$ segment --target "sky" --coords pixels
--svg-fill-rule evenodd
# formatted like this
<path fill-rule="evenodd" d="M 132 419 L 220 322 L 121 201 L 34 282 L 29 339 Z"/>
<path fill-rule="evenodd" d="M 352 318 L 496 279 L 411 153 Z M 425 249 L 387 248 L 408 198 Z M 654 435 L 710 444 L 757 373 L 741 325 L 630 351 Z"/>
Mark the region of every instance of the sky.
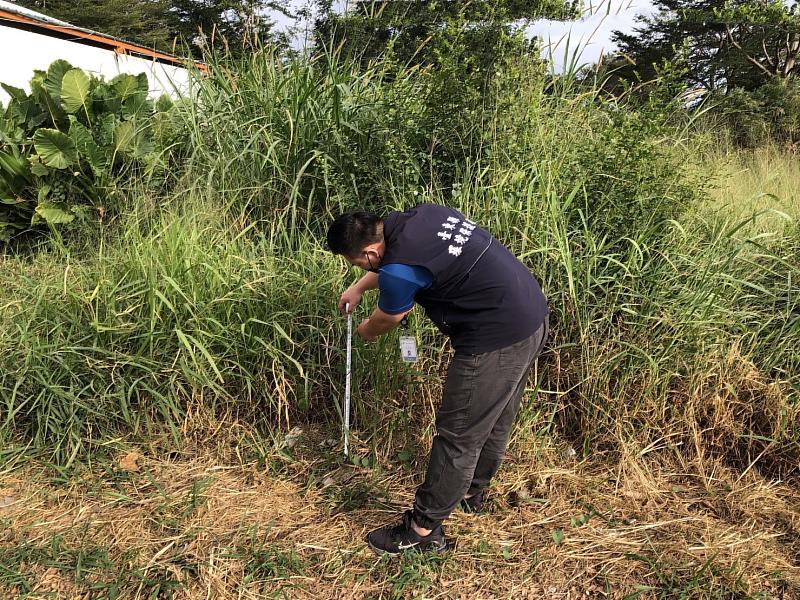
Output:
<path fill-rule="evenodd" d="M 637 25 L 635 20 L 638 15 L 651 15 L 655 10 L 650 0 L 601 0 L 599 4 L 589 4 L 580 20 L 569 22 L 556 22 L 544 20 L 532 24 L 528 29 L 531 34 L 542 38 L 545 48 L 543 54 L 547 58 L 551 53 L 557 71 L 562 69 L 566 57 L 569 61 L 576 51 L 578 53 L 577 64 L 587 64 L 596 62 L 601 55 L 613 51 L 616 47 L 611 40 L 612 31 L 631 32 Z"/>
<path fill-rule="evenodd" d="M 579 21 L 565 22 L 539 21 L 528 27 L 528 33 L 542 38 L 544 45 L 543 56 L 548 57 L 551 53 L 557 70 L 562 70 L 566 51 L 570 57 L 577 50 L 578 54 L 577 63 L 595 63 L 601 54 L 613 51 L 615 47 L 611 41 L 611 32 L 615 30 L 630 32 L 635 26 L 635 16 L 640 15 L 648 15 L 654 12 L 651 0 L 585 0 L 587 4 L 583 17 Z M 294 25 L 299 32 L 296 36 L 295 46 L 302 47 L 304 24 L 294 22 L 278 12 L 273 12 L 272 16 L 279 30 L 284 30 Z M 312 4 L 307 0 L 291 0 L 292 9 L 306 7 Z M 341 8 L 347 3 L 343 0 L 334 3 Z"/>

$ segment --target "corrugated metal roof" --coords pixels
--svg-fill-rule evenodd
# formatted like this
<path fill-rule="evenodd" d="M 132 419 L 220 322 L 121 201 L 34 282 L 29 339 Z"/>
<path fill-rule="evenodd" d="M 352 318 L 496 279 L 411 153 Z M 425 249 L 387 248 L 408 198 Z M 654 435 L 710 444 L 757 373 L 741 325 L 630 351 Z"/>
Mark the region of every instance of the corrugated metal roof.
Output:
<path fill-rule="evenodd" d="M 99 32 L 79 27 L 20 6 L 15 3 L 4 0 L 0 0 L 0 26 L 4 21 L 9 24 L 20 22 L 42 29 L 42 33 L 49 31 L 49 35 L 68 35 L 71 41 L 93 45 L 98 45 L 111 49 L 120 54 L 131 54 L 149 57 L 159 61 L 172 63 L 185 67 L 187 62 L 193 62 L 202 71 L 206 73 L 207 69 L 204 64 L 161 52 Z"/>
<path fill-rule="evenodd" d="M 72 27 L 72 25 L 66 22 L 56 19 L 35 11 L 20 6 L 13 2 L 9 2 L 4 0 L 0 0 L 0 9 L 16 14 L 48 23 L 59 25 Z"/>

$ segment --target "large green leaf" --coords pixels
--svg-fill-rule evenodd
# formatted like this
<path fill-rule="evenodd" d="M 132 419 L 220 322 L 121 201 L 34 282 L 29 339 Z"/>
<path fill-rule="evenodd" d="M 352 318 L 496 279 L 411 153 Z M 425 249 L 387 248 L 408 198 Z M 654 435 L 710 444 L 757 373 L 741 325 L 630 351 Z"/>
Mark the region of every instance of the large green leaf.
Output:
<path fill-rule="evenodd" d="M 135 142 L 134 153 L 134 157 L 139 158 L 143 158 L 155 151 L 155 144 L 153 139 L 152 132 L 150 128 L 139 129 Z"/>
<path fill-rule="evenodd" d="M 132 96 L 137 95 L 141 95 L 146 96 L 149 90 L 149 85 L 146 75 L 143 73 L 136 76 L 128 74 L 121 74 L 112 79 L 110 83 L 116 93 L 123 101 Z"/>
<path fill-rule="evenodd" d="M 116 126 L 114 130 L 114 140 L 115 152 L 122 153 L 135 158 L 141 158 L 153 151 L 154 145 L 149 128 L 138 126 L 132 121 L 123 121 Z"/>
<path fill-rule="evenodd" d="M 41 161 L 40 157 L 34 154 L 30 158 L 31 170 L 32 174 L 41 177 L 45 177 L 49 175 L 50 171 Z"/>
<path fill-rule="evenodd" d="M 91 80 L 89 76 L 80 69 L 72 69 L 65 74 L 63 78 L 60 96 L 62 101 L 62 106 L 67 113 L 75 113 L 82 109 L 84 113 L 88 117 L 90 110 L 90 98 Z"/>
<path fill-rule="evenodd" d="M 98 114 L 95 119 L 92 130 L 94 138 L 102 148 L 108 148 L 107 153 L 110 154 L 113 152 L 114 142 L 114 128 L 119 121 L 114 114 Z"/>
<path fill-rule="evenodd" d="M 0 151 L 0 191 L 5 194 L 20 194 L 30 182 L 31 178 L 29 164 L 16 148 L 11 143 L 4 146 L 11 152 Z"/>
<path fill-rule="evenodd" d="M 32 97 L 27 97 L 22 101 L 12 100 L 9 106 L 9 110 L 14 116 L 19 124 L 24 127 L 27 131 L 31 131 L 40 125 L 47 119 L 47 115 Z"/>
<path fill-rule="evenodd" d="M 64 169 L 76 162 L 77 158 L 77 150 L 75 144 L 66 134 L 54 129 L 38 129 L 34 136 L 34 146 L 43 163 L 48 166 L 58 169 Z"/>
<path fill-rule="evenodd" d="M 114 129 L 113 133 L 115 153 L 130 153 L 134 142 L 135 134 L 135 126 L 133 122 L 127 121 L 124 122 L 120 122 Z"/>
<path fill-rule="evenodd" d="M 67 72 L 73 69 L 72 65 L 67 61 L 59 59 L 50 64 L 44 79 L 44 84 L 46 89 L 54 101 L 60 101 L 61 95 L 62 84 L 64 76 Z"/>
<path fill-rule="evenodd" d="M 104 82 L 100 81 L 92 88 L 91 96 L 96 115 L 97 114 L 117 113 L 120 109 L 122 101 L 114 88 Z"/>
<path fill-rule="evenodd" d="M 28 136 L 26 131 L 11 119 L 4 120 L 0 118 L 0 146 L 12 143 L 19 144 L 25 144 L 28 140 Z"/>
<path fill-rule="evenodd" d="M 153 104 L 143 94 L 138 94 L 128 98 L 123 104 L 122 109 L 123 118 L 126 120 L 130 120 L 138 118 L 142 118 L 150 115 L 153 111 Z"/>
<path fill-rule="evenodd" d="M 0 87 L 2 87 L 10 97 L 18 101 L 19 102 L 23 102 L 27 97 L 25 90 L 4 83 L 0 83 Z"/>
<path fill-rule="evenodd" d="M 90 166 L 96 176 L 104 174 L 108 164 L 108 156 L 100 147 L 96 142 L 91 131 L 78 121 L 74 116 L 70 115 L 70 123 L 69 136 L 74 142 L 79 154 L 79 158 L 84 159 Z"/>
<path fill-rule="evenodd" d="M 50 194 L 51 190 L 51 186 L 47 184 L 43 184 L 38 187 L 37 194 L 37 199 L 39 204 L 46 202 Z M 36 215 L 33 216 L 36 219 L 40 218 Z"/>
<path fill-rule="evenodd" d="M 76 216 L 70 210 L 68 204 L 61 202 L 45 202 L 40 203 L 35 210 L 38 215 L 45 221 L 50 224 L 66 224 L 72 222 Z"/>
<path fill-rule="evenodd" d="M 165 112 L 171 109 L 174 105 L 172 99 L 166 94 L 162 94 L 158 99 L 155 104 L 155 108 L 160 112 Z"/>
<path fill-rule="evenodd" d="M 63 123 L 66 116 L 61 106 L 60 99 L 58 102 L 51 96 L 46 87 L 45 81 L 46 75 L 44 72 L 38 71 L 30 81 L 31 91 L 32 96 L 43 111 L 49 115 L 53 124 Z"/>

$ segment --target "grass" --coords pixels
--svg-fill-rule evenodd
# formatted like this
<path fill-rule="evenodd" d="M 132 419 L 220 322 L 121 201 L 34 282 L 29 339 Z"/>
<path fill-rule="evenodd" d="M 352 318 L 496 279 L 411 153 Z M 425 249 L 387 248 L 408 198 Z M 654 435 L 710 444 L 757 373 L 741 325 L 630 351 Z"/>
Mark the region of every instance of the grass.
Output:
<path fill-rule="evenodd" d="M 433 73 L 399 70 L 390 77 L 379 63 L 362 72 L 322 55 L 309 62 L 283 61 L 265 49 L 235 63 L 220 61 L 198 91 L 203 102 L 175 107 L 188 144 L 171 158 L 177 166 L 169 181 L 130 181 L 118 212 L 91 232 L 67 231 L 43 243 L 38 253 L 0 256 L 0 440 L 3 446 L 2 529 L 4 593 L 42 595 L 70 585 L 77 595 L 111 583 L 118 597 L 428 597 L 448 589 L 476 597 L 743 597 L 790 597 L 798 592 L 800 449 L 800 290 L 800 229 L 788 222 L 768 237 L 749 217 L 763 199 L 749 182 L 757 171 L 775 175 L 760 187 L 792 200 L 793 163 L 776 154 L 697 161 L 699 142 L 661 117 L 552 84 L 539 65 L 517 60 L 494 80 L 484 107 L 463 107 L 482 123 L 436 138 L 437 105 L 425 104 Z M 351 207 L 403 208 L 419 201 L 451 203 L 485 226 L 522 258 L 541 282 L 550 303 L 552 334 L 547 350 L 536 366 L 486 518 L 456 514 L 448 528 L 460 542 L 451 558 L 410 557 L 395 564 L 374 558 L 363 542 L 364 533 L 408 506 L 425 464 L 449 348 L 421 314 L 413 314 L 422 359 L 411 367 L 396 360 L 396 338 L 355 346 L 353 433 L 358 464 L 341 462 L 340 434 L 344 326 L 334 300 L 358 274 L 324 250 L 323 234 L 332 214 Z M 709 168 L 737 162 L 749 168 L 723 170 L 716 190 L 708 188 Z M 305 431 L 298 446 L 286 444 L 292 426 Z"/>
<path fill-rule="evenodd" d="M 400 464 L 380 461 L 379 485 L 388 491 L 388 506 L 374 503 L 341 511 L 329 503 L 330 489 L 375 484 L 375 470 L 331 464 L 332 483 L 320 480 L 308 485 L 308 472 L 329 459 L 319 447 L 330 431 L 307 428 L 292 460 L 273 450 L 269 460 L 282 466 L 270 470 L 236 459 L 235 440 L 223 433 L 217 450 L 202 446 L 173 459 L 144 449 L 136 471 L 125 471 L 122 459 L 129 449 L 120 447 L 109 454 L 109 468 L 86 470 L 68 486 L 47 480 L 47 470 L 33 463 L 0 479 L 0 488 L 15 499 L 3 509 L 3 595 L 36 598 L 60 589 L 79 597 L 88 592 L 120 598 L 142 598 L 160 594 L 194 598 L 210 593 L 218 598 L 323 597 L 395 598 L 469 595 L 500 598 L 550 597 L 727 598 L 793 597 L 800 588 L 800 571 L 796 568 L 798 491 L 785 483 L 770 481 L 753 470 L 743 475 L 717 459 L 706 479 L 684 472 L 651 453 L 610 464 L 603 454 L 580 460 L 560 450 L 552 438 L 538 452 L 516 447 L 493 488 L 489 515 L 453 514 L 446 531 L 458 541 L 454 552 L 445 556 L 409 556 L 394 560 L 372 554 L 362 537 L 374 525 L 393 520 L 398 509 L 409 503 L 419 470 L 409 474 Z M 514 492 L 525 485 L 541 502 L 516 502 Z M 223 431 L 247 430 L 247 423 L 219 422 Z M 202 482 L 202 502 L 196 502 L 198 480 Z M 356 451 L 364 453 L 367 445 L 356 439 Z"/>
<path fill-rule="evenodd" d="M 719 173 L 718 185 L 714 187 L 708 203 L 704 204 L 704 210 L 717 212 L 732 222 L 740 222 L 752 218 L 754 222 L 746 230 L 755 234 L 782 231 L 785 226 L 800 219 L 800 173 L 795 156 L 774 147 L 767 147 L 751 150 L 734 150 L 712 153 L 708 170 Z"/>

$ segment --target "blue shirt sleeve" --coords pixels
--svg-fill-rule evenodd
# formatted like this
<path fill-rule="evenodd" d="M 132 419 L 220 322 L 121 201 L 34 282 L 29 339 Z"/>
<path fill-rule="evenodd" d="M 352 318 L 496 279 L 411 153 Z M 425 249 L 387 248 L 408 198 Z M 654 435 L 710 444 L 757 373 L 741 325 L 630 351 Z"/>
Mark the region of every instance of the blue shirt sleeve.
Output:
<path fill-rule="evenodd" d="M 415 305 L 414 297 L 421 290 L 430 286 L 433 280 L 433 274 L 424 267 L 393 263 L 381 267 L 378 272 L 379 276 L 378 282 L 380 295 L 378 301 L 378 307 L 387 314 L 398 314 L 409 310 Z"/>

